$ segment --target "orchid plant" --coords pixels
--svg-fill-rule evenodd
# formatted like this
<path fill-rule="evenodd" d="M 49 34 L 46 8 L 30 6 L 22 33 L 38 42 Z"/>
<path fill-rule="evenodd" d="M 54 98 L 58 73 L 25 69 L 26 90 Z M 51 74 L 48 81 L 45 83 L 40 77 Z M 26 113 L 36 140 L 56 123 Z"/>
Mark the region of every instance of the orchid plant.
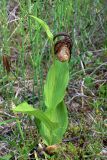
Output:
<path fill-rule="evenodd" d="M 44 110 L 40 109 L 36 109 L 32 106 L 30 105 L 26 102 L 24 102 L 20 104 L 13 109 L 14 112 L 19 112 L 30 115 L 35 117 L 35 122 L 39 131 L 40 134 L 45 144 L 48 146 L 60 143 L 67 128 L 68 124 L 68 117 L 67 108 L 64 102 L 64 97 L 66 92 L 66 88 L 68 84 L 69 78 L 69 66 L 67 58 L 67 56 L 64 61 L 60 60 L 54 53 L 54 48 L 52 49 L 53 55 L 53 62 L 48 72 L 47 78 L 44 87 L 45 107 L 46 109 Z M 31 17 L 33 18 L 44 28 L 50 41 L 52 42 L 52 48 L 54 43 L 53 39 L 53 35 L 48 26 L 44 21 L 36 17 L 32 16 Z M 62 50 L 58 51 L 62 54 L 66 51 L 64 50 Z M 66 43 L 65 45 L 65 49 L 67 47 Z M 63 45 L 62 49 L 64 47 Z"/>

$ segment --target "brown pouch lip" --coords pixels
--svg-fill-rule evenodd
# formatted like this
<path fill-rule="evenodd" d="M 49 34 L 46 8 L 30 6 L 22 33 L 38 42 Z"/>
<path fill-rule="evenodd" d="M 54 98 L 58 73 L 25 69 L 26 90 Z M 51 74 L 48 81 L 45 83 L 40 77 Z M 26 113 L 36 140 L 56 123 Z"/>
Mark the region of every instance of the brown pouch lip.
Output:
<path fill-rule="evenodd" d="M 60 40 L 55 43 L 54 47 L 55 55 L 57 53 L 60 48 L 64 45 L 66 45 L 70 51 L 72 47 L 72 46 L 71 42 L 69 38 L 66 37 Z"/>
<path fill-rule="evenodd" d="M 72 45 L 72 41 L 69 34 L 65 32 L 61 32 L 57 34 L 56 34 L 53 39 L 54 41 L 58 38 L 60 37 L 63 38 L 55 42 L 54 47 L 54 53 L 57 55 L 61 49 L 62 47 L 62 46 L 66 45 L 69 50 L 70 57 L 71 59 L 71 51 Z"/>

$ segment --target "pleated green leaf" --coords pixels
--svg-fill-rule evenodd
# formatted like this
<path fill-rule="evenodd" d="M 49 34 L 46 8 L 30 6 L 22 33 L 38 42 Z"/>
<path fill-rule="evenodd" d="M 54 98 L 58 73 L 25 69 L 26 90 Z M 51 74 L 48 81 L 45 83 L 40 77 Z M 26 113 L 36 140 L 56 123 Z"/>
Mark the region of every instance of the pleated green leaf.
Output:
<path fill-rule="evenodd" d="M 57 60 L 55 60 L 55 61 L 52 65 L 48 73 L 47 79 L 44 87 L 45 102 L 45 106 L 46 105 L 48 109 L 54 110 L 57 105 L 62 101 L 65 95 L 66 88 L 68 84 L 69 78 L 69 69 L 68 62 L 63 62 L 63 63 Z"/>
<path fill-rule="evenodd" d="M 43 124 L 47 126 L 46 127 L 50 130 L 54 129 L 59 126 L 58 125 L 58 124 L 51 121 L 49 119 L 45 114 L 44 112 L 38 109 L 33 108 L 33 107 L 26 102 L 24 102 L 22 103 L 12 110 L 15 112 L 19 112 L 33 116 L 39 120 L 40 122 L 45 123 Z"/>
<path fill-rule="evenodd" d="M 58 126 L 55 130 L 51 130 L 51 133 L 50 130 L 42 123 L 40 132 L 42 136 L 43 137 L 44 137 L 45 142 L 47 145 L 51 145 L 60 143 L 67 128 L 68 124 L 68 119 L 67 108 L 63 101 L 55 108 L 57 109 L 50 111 L 52 110 L 47 110 L 46 113 L 47 117 L 52 121 L 56 121 L 54 122 L 58 123 L 59 128 Z"/>

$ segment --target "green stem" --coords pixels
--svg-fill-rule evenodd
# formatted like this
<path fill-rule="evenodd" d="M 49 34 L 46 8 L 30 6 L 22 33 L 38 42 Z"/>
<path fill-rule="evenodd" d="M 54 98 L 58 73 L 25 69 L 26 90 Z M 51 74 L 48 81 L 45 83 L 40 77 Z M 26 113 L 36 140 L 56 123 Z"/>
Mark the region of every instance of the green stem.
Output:
<path fill-rule="evenodd" d="M 53 40 L 51 40 L 52 50 L 52 56 L 53 64 L 55 62 L 55 58 L 54 49 L 54 44 Z"/>

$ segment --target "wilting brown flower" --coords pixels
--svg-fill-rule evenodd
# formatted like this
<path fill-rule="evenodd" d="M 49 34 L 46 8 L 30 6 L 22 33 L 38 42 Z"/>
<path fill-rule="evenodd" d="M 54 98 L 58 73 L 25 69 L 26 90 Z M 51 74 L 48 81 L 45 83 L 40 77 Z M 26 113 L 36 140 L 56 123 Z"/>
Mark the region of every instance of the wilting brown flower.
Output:
<path fill-rule="evenodd" d="M 3 55 L 2 57 L 3 63 L 3 65 L 7 72 L 9 73 L 10 71 L 11 66 L 9 61 L 9 57 L 7 55 Z"/>
<path fill-rule="evenodd" d="M 59 37 L 63 36 L 64 38 L 56 42 L 54 47 L 54 51 L 59 61 L 64 62 L 65 61 L 69 61 L 71 56 L 71 52 L 72 44 L 70 37 L 67 33 L 60 33 L 55 36 L 54 37 L 54 41 L 57 37 L 61 36 Z"/>
<path fill-rule="evenodd" d="M 49 146 L 45 148 L 45 152 L 49 154 L 49 155 L 53 155 L 54 153 L 58 151 L 59 147 L 59 145 L 52 145 L 50 146 Z"/>

